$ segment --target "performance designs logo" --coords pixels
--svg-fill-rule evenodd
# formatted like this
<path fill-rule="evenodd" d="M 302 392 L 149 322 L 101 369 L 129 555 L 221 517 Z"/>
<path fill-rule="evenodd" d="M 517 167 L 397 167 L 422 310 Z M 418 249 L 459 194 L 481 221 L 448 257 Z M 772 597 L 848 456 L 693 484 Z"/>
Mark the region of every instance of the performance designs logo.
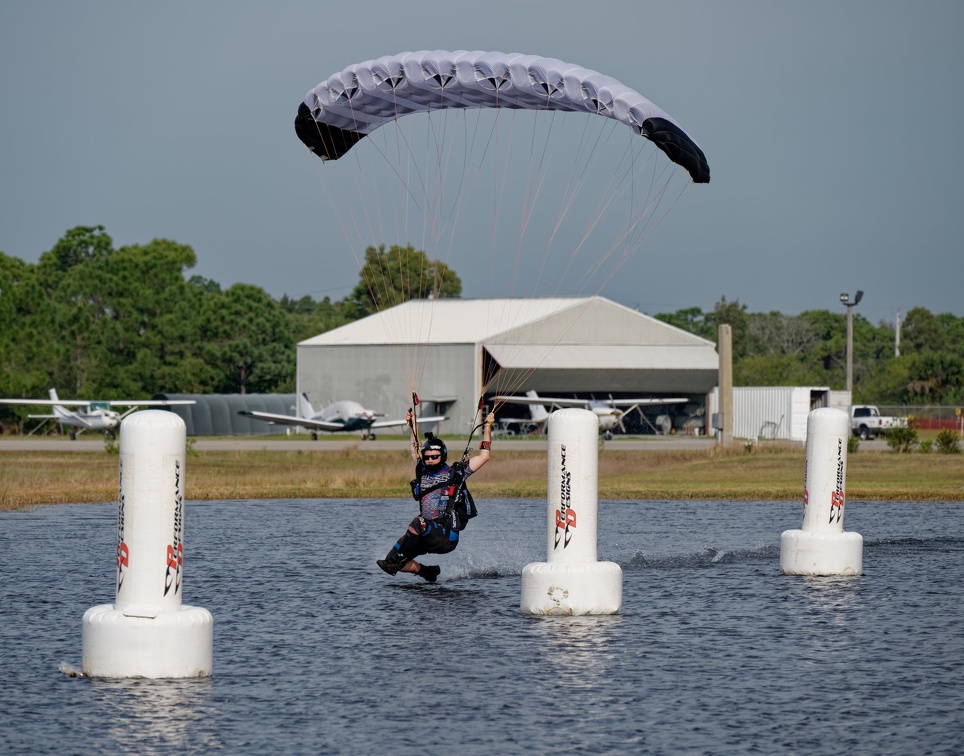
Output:
<path fill-rule="evenodd" d="M 561 541 L 564 549 L 568 546 L 572 536 L 572 531 L 576 526 L 576 513 L 571 504 L 571 474 L 566 468 L 566 446 L 561 444 L 561 473 L 560 508 L 556 510 L 556 514 L 554 538 L 554 548 L 558 547 Z"/>
<path fill-rule="evenodd" d="M 838 438 L 836 484 L 834 492 L 831 495 L 831 502 L 829 523 L 840 522 L 843 513 L 845 493 L 844 492 L 844 468 L 843 445 L 842 440 Z"/>
<path fill-rule="evenodd" d="M 182 542 L 183 524 L 183 497 L 180 486 L 181 478 L 179 460 L 175 460 L 175 511 L 172 543 L 167 546 L 167 565 L 165 579 L 164 597 L 173 589 L 175 594 L 180 590 L 183 559 L 183 546 Z"/>
<path fill-rule="evenodd" d="M 118 509 L 117 536 L 116 571 L 116 590 L 120 592 L 129 563 L 129 550 L 127 545 L 124 540 L 125 507 L 125 497 L 123 491 L 123 458 L 121 458 L 119 468 Z"/>
<path fill-rule="evenodd" d="M 441 516 L 445 513 L 451 496 L 454 492 L 454 485 L 448 485 L 437 489 L 426 495 L 420 500 L 421 513 L 433 520 Z M 420 482 L 420 491 L 427 491 L 438 485 L 450 482 L 452 478 L 452 468 L 447 466 L 434 473 L 423 472 Z"/>

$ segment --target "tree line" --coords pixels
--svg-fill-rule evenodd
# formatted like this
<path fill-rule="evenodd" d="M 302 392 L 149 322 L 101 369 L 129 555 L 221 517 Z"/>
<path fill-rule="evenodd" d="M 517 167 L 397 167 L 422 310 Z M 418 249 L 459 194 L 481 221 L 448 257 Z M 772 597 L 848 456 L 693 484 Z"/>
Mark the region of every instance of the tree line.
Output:
<path fill-rule="evenodd" d="M 66 398 L 112 399 L 148 398 L 157 393 L 289 393 L 295 391 L 296 343 L 412 297 L 460 297 L 462 284 L 456 272 L 411 247 L 368 248 L 358 284 L 344 300 L 282 297 L 276 300 L 256 285 L 238 283 L 224 289 L 215 281 L 188 273 L 198 260 L 191 247 L 165 239 L 116 248 L 102 225 L 72 228 L 33 265 L 0 252 L 0 397 L 42 398 L 54 387 Z M 846 385 L 846 314 L 819 310 L 795 315 L 748 313 L 744 304 L 722 298 L 711 313 L 694 307 L 654 317 L 715 342 L 718 324 L 729 323 L 733 331 L 734 380 L 737 385 Z M 964 319 L 915 307 L 906 315 L 901 334 L 901 355 L 894 356 L 894 326 L 854 316 L 854 401 L 884 404 L 960 404 L 964 398 Z M 27 413 L 22 407 L 0 408 L 0 419 L 9 422 Z"/>
<path fill-rule="evenodd" d="M 728 323 L 732 329 L 734 386 L 827 386 L 832 389 L 846 389 L 846 314 L 819 309 L 792 316 L 777 312 L 751 313 L 737 300 L 730 302 L 723 296 L 711 313 L 693 307 L 654 317 L 715 342 L 718 325 Z M 905 314 L 898 341 L 894 324 L 882 322 L 875 325 L 855 311 L 853 315 L 853 402 L 887 405 L 961 405 L 964 400 L 964 319 L 948 313 L 935 315 L 925 308 L 915 306 Z"/>

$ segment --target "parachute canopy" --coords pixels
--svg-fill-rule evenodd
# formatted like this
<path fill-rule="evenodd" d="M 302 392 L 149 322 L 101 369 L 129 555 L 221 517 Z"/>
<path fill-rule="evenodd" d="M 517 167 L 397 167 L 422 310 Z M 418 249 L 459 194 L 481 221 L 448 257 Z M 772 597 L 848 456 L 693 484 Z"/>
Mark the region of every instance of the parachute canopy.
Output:
<path fill-rule="evenodd" d="M 687 170 L 695 183 L 709 183 L 710 171 L 703 151 L 669 115 L 640 94 L 611 77 L 555 59 L 523 54 L 474 51 L 420 51 L 388 56 L 350 66 L 309 91 L 295 119 L 296 133 L 305 145 L 323 159 L 338 159 L 368 134 L 398 117 L 413 113 L 455 108 L 504 108 L 580 112 L 611 118 L 630 127 L 634 132 L 654 142 L 670 159 Z"/>

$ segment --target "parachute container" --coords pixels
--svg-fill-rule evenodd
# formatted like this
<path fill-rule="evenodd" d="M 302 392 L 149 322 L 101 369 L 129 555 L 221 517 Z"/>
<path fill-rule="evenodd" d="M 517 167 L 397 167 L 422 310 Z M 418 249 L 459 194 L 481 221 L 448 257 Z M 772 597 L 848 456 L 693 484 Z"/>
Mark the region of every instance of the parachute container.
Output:
<path fill-rule="evenodd" d="M 585 409 L 568 408 L 553 412 L 548 421 L 548 465 L 547 562 L 526 564 L 522 574 L 521 612 L 532 615 L 597 615 L 619 613 L 622 600 L 622 570 L 615 562 L 597 562 L 598 450 L 598 421 L 595 414 Z"/>
<path fill-rule="evenodd" d="M 784 531 L 781 536 L 780 566 L 782 573 L 787 575 L 854 576 L 862 574 L 862 551 L 863 541 L 861 535 L 843 530 L 847 452 L 847 444 L 851 431 L 848 413 L 836 408 L 818 408 L 809 413 L 807 427 L 803 529 Z"/>
<path fill-rule="evenodd" d="M 178 678 L 212 675 L 213 619 L 208 610 L 182 604 L 184 569 L 184 480 L 186 429 L 183 419 L 170 411 L 146 410 L 131 414 L 121 423 L 118 501 L 115 603 L 90 607 L 82 619 L 83 674 L 93 677 L 128 678 Z"/>

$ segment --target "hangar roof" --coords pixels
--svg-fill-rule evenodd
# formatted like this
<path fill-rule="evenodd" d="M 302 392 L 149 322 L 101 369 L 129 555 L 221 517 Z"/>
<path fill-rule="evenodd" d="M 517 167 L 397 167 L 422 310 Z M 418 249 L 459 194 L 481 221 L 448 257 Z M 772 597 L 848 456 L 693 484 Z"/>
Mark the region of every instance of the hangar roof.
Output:
<path fill-rule="evenodd" d="M 551 345 L 553 353 L 563 345 L 593 345 L 597 347 L 638 345 L 684 346 L 699 347 L 714 353 L 716 344 L 601 297 L 572 298 L 412 300 L 300 342 L 298 346 L 348 346 L 394 344 L 481 344 L 491 351 L 498 345 L 516 344 L 531 347 L 540 343 Z M 613 360 L 612 350 L 607 350 L 607 360 Z"/>
<path fill-rule="evenodd" d="M 479 343 L 505 332 L 508 328 L 540 321 L 557 313 L 586 303 L 589 298 L 547 298 L 543 299 L 456 299 L 412 300 L 300 342 L 299 346 L 423 343 Z"/>

